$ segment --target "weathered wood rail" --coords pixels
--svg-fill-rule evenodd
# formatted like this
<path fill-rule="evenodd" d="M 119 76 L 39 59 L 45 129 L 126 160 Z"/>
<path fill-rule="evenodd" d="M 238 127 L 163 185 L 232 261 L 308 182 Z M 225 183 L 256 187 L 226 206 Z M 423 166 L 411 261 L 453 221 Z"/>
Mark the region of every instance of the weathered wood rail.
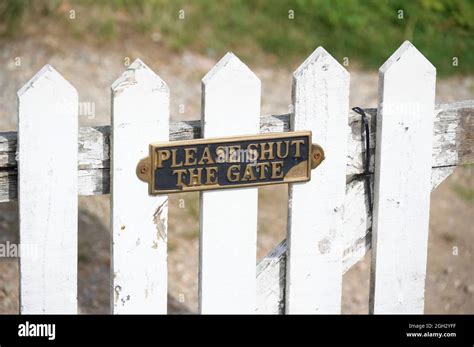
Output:
<path fill-rule="evenodd" d="M 433 144 L 433 175 L 439 175 L 450 167 L 474 163 L 474 122 L 473 118 L 474 110 L 474 100 L 455 102 L 436 105 Z M 110 162 L 110 126 L 105 126 L 79 127 L 78 162 L 79 194 L 84 196 L 109 194 L 110 184 L 109 176 Z M 17 162 L 16 158 L 17 142 L 17 132 L 0 132 L 0 202 L 12 201 L 17 199 Z M 364 135 L 361 131 L 361 124 L 360 115 L 350 110 L 348 125 L 350 129 L 348 140 L 347 168 L 346 172 L 348 183 L 364 173 L 363 159 L 365 154 L 364 143 Z M 196 139 L 201 138 L 201 124 L 199 120 L 170 122 L 170 128 L 169 137 L 171 141 Z M 289 131 L 290 114 L 261 116 L 260 133 Z M 371 150 L 371 162 L 370 173 L 374 173 L 375 123 L 377 109 L 365 109 L 370 123 Z"/>

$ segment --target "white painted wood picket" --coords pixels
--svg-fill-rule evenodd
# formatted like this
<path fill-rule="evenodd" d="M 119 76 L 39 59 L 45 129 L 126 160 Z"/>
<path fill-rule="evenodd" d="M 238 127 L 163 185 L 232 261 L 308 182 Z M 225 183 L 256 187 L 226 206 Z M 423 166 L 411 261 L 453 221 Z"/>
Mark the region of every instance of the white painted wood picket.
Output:
<path fill-rule="evenodd" d="M 424 305 L 424 292 L 427 256 L 430 198 L 432 143 L 435 95 L 436 69 L 410 42 L 405 42 L 387 61 L 379 70 L 379 120 L 377 124 L 377 144 L 375 162 L 374 221 L 371 284 L 370 309 L 375 313 L 423 313 Z"/>
<path fill-rule="evenodd" d="M 167 313 L 167 224 L 168 202 L 167 196 L 148 196 L 147 186 L 137 180 L 136 171 L 137 160 L 148 156 L 148 143 L 159 141 L 169 141 L 169 90 L 167 85 L 138 58 L 128 68 L 112 85 L 111 182 L 111 216 L 112 238 L 111 289 L 111 305 L 113 313 Z"/>
<path fill-rule="evenodd" d="M 36 257 L 25 254 L 20 258 L 20 313 L 77 313 L 77 195 L 111 194 L 112 259 L 110 296 L 112 313 L 167 313 L 167 236 L 169 232 L 167 222 L 168 196 L 148 196 L 147 186 L 136 177 L 136 163 L 148 154 L 148 143 L 159 141 L 312 129 L 314 142 L 323 145 L 327 159 L 313 172 L 311 181 L 292 185 L 289 190 L 288 209 L 288 240 L 284 240 L 256 266 L 258 188 L 202 192 L 200 200 L 200 242 L 199 303 L 200 313 L 341 313 L 342 275 L 373 247 L 370 306 L 371 313 L 423 313 L 427 249 L 430 192 L 461 164 L 473 163 L 474 101 L 435 106 L 434 94 L 436 70 L 411 43 L 405 42 L 380 69 L 378 110 L 366 110 L 370 125 L 371 148 L 365 148 L 360 116 L 349 110 L 349 73 L 320 46 L 293 74 L 293 114 L 260 118 L 260 79 L 232 53 L 226 54 L 202 80 L 202 121 L 171 122 L 169 118 L 169 89 L 165 82 L 138 59 L 112 84 L 112 127 L 78 128 L 78 98 L 76 90 L 51 66 L 46 65 L 18 93 L 18 132 L 0 133 L 0 202 L 18 199 L 20 215 L 20 243 L 37 247 Z M 373 228 L 365 179 L 374 178 L 374 217 Z M 371 156 L 370 172 L 364 172 L 363 159 L 367 149 Z"/>
<path fill-rule="evenodd" d="M 347 150 L 347 125 L 349 105 L 349 73 L 320 46 L 295 72 L 293 78 L 293 97 L 294 111 L 291 124 L 291 130 L 311 130 L 314 138 L 325 150 L 326 159 L 318 168 L 311 173 L 311 181 L 304 184 L 292 184 L 289 188 L 289 207 L 287 272 L 286 289 L 286 313 L 340 313 L 341 307 L 342 279 L 342 265 L 341 261 L 342 249 L 343 208 L 346 180 L 345 173 Z"/>
<path fill-rule="evenodd" d="M 52 66 L 46 65 L 26 84 L 18 92 L 18 159 L 19 181 L 18 187 L 20 243 L 24 245 L 31 245 L 35 252 L 20 258 L 20 312 L 25 314 L 56 313 L 77 313 L 77 289 L 78 225 L 77 141 L 78 135 L 78 93 Z"/>
<path fill-rule="evenodd" d="M 254 313 L 256 305 L 256 260 L 258 192 L 257 188 L 221 190 L 200 193 L 200 259 L 199 282 L 199 308 L 201 313 Z M 202 80 L 202 137 L 213 137 L 259 133 L 260 101 L 260 80 L 233 53 L 227 53 Z"/>

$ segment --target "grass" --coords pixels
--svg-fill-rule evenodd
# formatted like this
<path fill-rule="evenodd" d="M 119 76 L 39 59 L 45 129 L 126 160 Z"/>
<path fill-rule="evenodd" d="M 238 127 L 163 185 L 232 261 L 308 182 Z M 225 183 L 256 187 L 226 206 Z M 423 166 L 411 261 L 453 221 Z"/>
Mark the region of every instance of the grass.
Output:
<path fill-rule="evenodd" d="M 221 0 L 217 1 L 201 0 L 111 0 L 102 2 L 89 0 L 75 1 L 47 0 L 4 0 L 0 5 L 0 18 L 2 34 L 12 36 L 21 35 L 24 26 L 36 15 L 55 20 L 60 16 L 65 17 L 69 9 L 80 9 L 78 18 L 73 21 L 64 21 L 64 25 L 72 26 L 73 32 L 98 36 L 105 40 L 118 40 L 131 32 L 142 34 L 159 33 L 163 44 L 174 50 L 192 49 L 204 54 L 220 56 L 229 50 L 235 51 L 246 60 L 257 59 L 262 52 L 261 60 L 271 59 L 283 65 L 298 63 L 321 44 L 340 61 L 346 56 L 350 63 L 356 62 L 366 68 L 378 68 L 405 39 L 412 41 L 437 68 L 440 75 L 473 73 L 474 66 L 474 2 L 470 0 L 421 0 L 417 1 L 383 0 Z M 452 65 L 455 57 L 459 60 L 457 65 Z"/>
<path fill-rule="evenodd" d="M 461 198 L 466 201 L 470 203 L 474 203 L 474 164 L 465 164 L 467 165 L 462 165 L 458 167 L 456 171 L 456 175 L 457 179 L 450 184 L 450 188 Z"/>
<path fill-rule="evenodd" d="M 466 187 L 462 185 L 453 183 L 451 187 L 456 194 L 468 202 L 473 203 L 474 203 L 474 189 L 470 188 L 471 187 Z"/>

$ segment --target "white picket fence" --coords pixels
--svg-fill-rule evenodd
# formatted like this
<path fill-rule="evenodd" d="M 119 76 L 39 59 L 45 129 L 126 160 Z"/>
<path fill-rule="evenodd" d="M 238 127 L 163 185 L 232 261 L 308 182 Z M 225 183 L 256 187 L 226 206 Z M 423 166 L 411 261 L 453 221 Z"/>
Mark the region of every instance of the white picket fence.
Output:
<path fill-rule="evenodd" d="M 310 182 L 290 186 L 288 204 L 288 237 L 256 266 L 257 212 L 258 188 L 204 192 L 200 196 L 200 241 L 199 306 L 202 313 L 341 313 L 342 275 L 372 247 L 370 311 L 374 313 L 423 313 L 426 270 L 430 192 L 460 164 L 473 162 L 472 136 L 463 136 L 472 129 L 473 101 L 435 106 L 435 67 L 409 42 L 404 42 L 380 69 L 378 110 L 367 110 L 371 127 L 371 172 L 364 172 L 363 158 L 366 150 L 359 115 L 349 110 L 349 73 L 321 46 L 294 72 L 292 93 L 294 112 L 290 115 L 260 117 L 260 79 L 232 53 L 227 53 L 202 80 L 202 121 L 171 122 L 169 118 L 169 89 L 165 82 L 138 59 L 112 84 L 112 122 L 110 127 L 78 128 L 78 93 L 52 66 L 46 65 L 18 92 L 18 132 L 0 133 L 0 201 L 19 200 L 20 243 L 39 246 L 37 257 L 20 257 L 20 313 L 77 313 L 78 223 L 78 195 L 108 194 L 110 185 L 111 201 L 112 253 L 110 294 L 112 313 L 167 313 L 167 233 L 168 196 L 147 196 L 147 186 L 137 178 L 135 170 L 139 159 L 147 156 L 149 142 L 311 129 L 314 140 L 324 148 L 327 159 L 313 172 Z M 374 223 L 368 206 L 365 178 L 374 176 Z"/>

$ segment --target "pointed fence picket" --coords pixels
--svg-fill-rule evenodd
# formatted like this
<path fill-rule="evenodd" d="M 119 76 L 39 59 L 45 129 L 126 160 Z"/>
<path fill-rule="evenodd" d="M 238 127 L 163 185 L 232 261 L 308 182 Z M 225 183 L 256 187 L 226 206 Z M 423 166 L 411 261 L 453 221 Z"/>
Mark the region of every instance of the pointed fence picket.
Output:
<path fill-rule="evenodd" d="M 311 181 L 298 184 L 290 184 L 289 191 L 287 277 L 286 282 L 286 313 L 339 313 L 341 305 L 342 279 L 342 244 L 343 208 L 346 180 L 347 127 L 349 104 L 349 73 L 320 46 L 295 72 L 293 78 L 293 97 L 294 111 L 290 126 L 292 131 L 301 130 L 311 130 L 314 141 L 324 147 L 326 160 L 316 169 L 311 172 Z"/>
<path fill-rule="evenodd" d="M 254 313 L 256 305 L 256 260 L 258 188 L 245 188 L 211 192 L 201 192 L 200 197 L 200 259 L 199 282 L 199 309 L 201 313 Z M 227 53 L 202 80 L 202 137 L 211 137 L 253 134 L 258 133 L 260 128 L 260 81 L 249 68 L 232 53 Z"/>
<path fill-rule="evenodd" d="M 20 258 L 20 313 L 27 314 L 77 313 L 77 295 L 78 229 L 77 225 L 78 211 L 77 156 L 78 128 L 78 96 L 74 87 L 68 82 L 50 65 L 46 65 L 27 83 L 18 92 L 18 165 L 19 229 L 21 246 L 20 251 L 24 251 Z"/>
<path fill-rule="evenodd" d="M 112 85 L 112 127 L 77 128 L 78 97 L 74 88 L 50 66 L 45 66 L 18 93 L 18 132 L 0 133 L 0 202 L 18 199 L 20 215 L 20 240 L 23 246 L 32 246 L 32 254 L 22 253 L 20 260 L 20 313 L 77 313 L 77 195 L 111 194 L 112 261 L 110 297 L 112 313 L 167 313 L 167 196 L 148 196 L 147 186 L 136 177 L 136 164 L 147 155 L 150 142 L 312 129 L 313 140 L 325 149 L 326 159 L 312 174 L 311 182 L 291 185 L 289 197 L 288 241 L 284 240 L 255 267 L 256 252 L 258 188 L 201 192 L 199 301 L 200 313 L 340 313 L 342 275 L 373 247 L 370 305 L 371 313 L 423 313 L 430 191 L 451 174 L 457 165 L 473 163 L 474 102 L 470 101 L 434 106 L 435 69 L 411 43 L 405 42 L 380 69 L 379 109 L 366 110 L 370 126 L 371 148 L 365 149 L 360 116 L 349 110 L 349 74 L 321 46 L 295 71 L 293 85 L 293 115 L 260 117 L 260 80 L 233 54 L 229 53 L 202 79 L 202 121 L 169 122 L 169 91 L 167 85 L 140 60 L 136 60 Z M 375 175 L 373 224 L 365 180 Z M 366 150 L 370 151 L 371 162 L 367 173 L 363 163 Z"/>
<path fill-rule="evenodd" d="M 138 180 L 136 174 L 137 161 L 147 156 L 149 143 L 159 141 L 168 142 L 169 130 L 169 89 L 165 82 L 141 61 L 137 59 L 128 68 L 112 85 L 112 124 L 111 151 L 112 155 L 111 168 L 111 225 L 112 229 L 111 304 L 113 313 L 167 313 L 167 226 L 168 200 L 167 196 L 148 196 L 147 186 Z"/>
<path fill-rule="evenodd" d="M 410 42 L 405 41 L 379 70 L 379 108 L 380 112 L 377 124 L 377 145 L 375 161 L 373 249 L 372 256 L 370 310 L 374 313 L 423 313 L 427 254 L 431 182 L 432 146 L 435 95 L 436 69 Z"/>

